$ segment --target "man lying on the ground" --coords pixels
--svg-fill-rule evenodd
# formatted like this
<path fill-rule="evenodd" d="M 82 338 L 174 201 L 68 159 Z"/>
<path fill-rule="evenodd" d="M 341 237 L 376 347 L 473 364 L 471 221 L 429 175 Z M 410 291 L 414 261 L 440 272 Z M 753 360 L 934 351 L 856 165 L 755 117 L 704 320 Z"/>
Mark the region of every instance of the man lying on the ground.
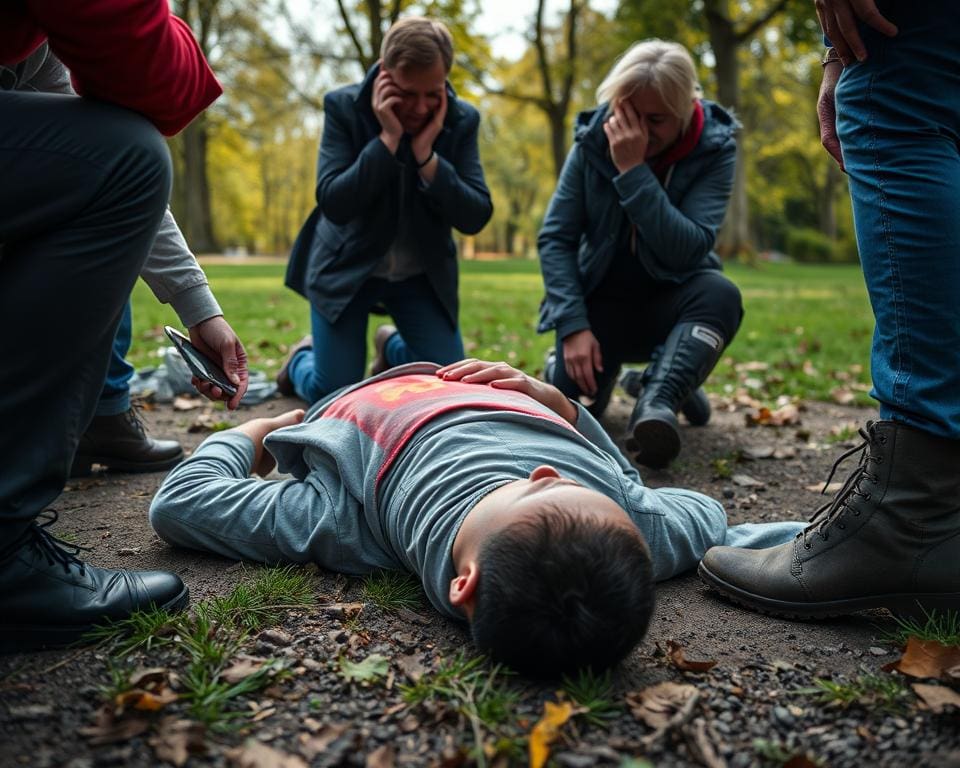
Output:
<path fill-rule="evenodd" d="M 722 543 L 757 548 L 787 541 L 803 527 L 797 523 L 727 526 L 724 510 L 716 500 L 686 489 L 648 489 L 593 416 L 554 388 L 502 363 L 467 360 L 443 367 L 419 363 L 398 367 L 334 394 L 314 406 L 306 417 L 296 410 L 271 419 L 257 419 L 207 438 L 190 459 L 170 472 L 150 507 L 150 521 L 166 542 L 265 563 L 312 563 L 353 576 L 379 569 L 406 570 L 419 576 L 432 606 L 449 617 L 468 620 L 477 648 L 523 673 L 548 677 L 586 667 L 603 670 L 621 660 L 642 639 L 653 609 L 653 583 L 694 567 L 708 547 Z M 275 458 L 292 479 L 267 481 L 248 476 L 271 472 Z"/>

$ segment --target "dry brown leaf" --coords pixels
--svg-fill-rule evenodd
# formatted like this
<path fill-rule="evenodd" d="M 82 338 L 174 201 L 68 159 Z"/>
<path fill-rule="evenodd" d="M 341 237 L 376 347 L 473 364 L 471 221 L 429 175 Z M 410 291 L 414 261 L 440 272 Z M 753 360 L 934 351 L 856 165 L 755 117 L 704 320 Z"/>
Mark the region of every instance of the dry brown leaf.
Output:
<path fill-rule="evenodd" d="M 684 671 L 699 672 L 705 672 L 713 668 L 718 663 L 715 661 L 698 661 L 688 660 L 685 656 L 683 647 L 678 643 L 672 640 L 667 640 L 667 655 L 673 665 L 677 668 Z"/>
<path fill-rule="evenodd" d="M 332 603 L 320 607 L 321 611 L 328 616 L 350 620 L 354 618 L 360 614 L 364 607 L 364 603 Z"/>
<path fill-rule="evenodd" d="M 800 755 L 794 755 L 784 763 L 783 768 L 820 768 L 820 763 L 814 761 L 805 754 Z"/>
<path fill-rule="evenodd" d="M 206 727 L 201 723 L 169 716 L 164 718 L 159 722 L 156 733 L 150 737 L 149 742 L 159 760 L 171 763 L 179 768 L 185 764 L 191 754 L 199 754 L 206 751 L 205 740 Z"/>
<path fill-rule="evenodd" d="M 530 768 L 543 768 L 550 754 L 550 744 L 558 738 L 561 727 L 577 712 L 571 702 L 565 701 L 555 703 L 548 701 L 544 703 L 544 715 L 535 725 L 530 734 L 528 748 Z"/>
<path fill-rule="evenodd" d="M 837 403 L 843 405 L 847 405 L 853 403 L 855 399 L 854 393 L 845 387 L 839 387 L 832 390 L 830 394 L 833 400 Z"/>
<path fill-rule="evenodd" d="M 627 693 L 626 700 L 634 717 L 652 728 L 659 730 L 669 725 L 673 717 L 679 713 L 692 698 L 698 695 L 697 690 L 693 685 L 672 683 L 668 681 L 650 687 L 638 692 Z"/>
<path fill-rule="evenodd" d="M 243 656 L 237 660 L 229 667 L 220 674 L 221 679 L 232 685 L 238 683 L 256 673 L 267 663 L 267 659 L 260 658 L 249 656 Z"/>
<path fill-rule="evenodd" d="M 919 678 L 926 678 L 947 679 L 949 671 L 960 664 L 960 646 L 947 646 L 935 641 L 924 641 L 910 636 L 902 657 L 896 661 L 883 667 L 885 671 L 897 671 L 909 676 Z"/>
<path fill-rule="evenodd" d="M 769 364 L 761 361 L 747 361 L 749 362 L 739 363 L 734 366 L 736 371 L 741 372 L 748 372 L 765 371 L 769 369 Z"/>
<path fill-rule="evenodd" d="M 117 720 L 114 714 L 114 709 L 109 703 L 104 705 L 97 711 L 97 721 L 95 725 L 78 729 L 78 733 L 88 739 L 92 746 L 124 741 L 144 733 L 149 727 L 149 721 L 142 717 L 129 717 Z"/>
<path fill-rule="evenodd" d="M 428 670 L 426 666 L 422 664 L 416 654 L 397 656 L 394 660 L 398 668 L 414 683 L 418 682 Z"/>
<path fill-rule="evenodd" d="M 924 707 L 936 714 L 943 713 L 949 707 L 955 708 L 960 713 L 960 694 L 950 688 L 943 686 L 917 683 L 911 686 L 921 700 Z"/>
<path fill-rule="evenodd" d="M 114 699 L 114 703 L 117 715 L 130 708 L 147 711 L 157 711 L 178 699 L 178 695 L 168 687 L 169 671 L 163 668 L 152 668 L 137 671 L 128 678 L 132 688 L 117 695 Z"/>
<path fill-rule="evenodd" d="M 390 745 L 382 745 L 366 756 L 366 768 L 393 768 L 395 761 L 395 749 Z"/>
<path fill-rule="evenodd" d="M 147 668 L 132 673 L 129 678 L 129 683 L 132 687 L 139 688 L 146 688 L 152 684 L 165 684 L 168 678 L 169 671 L 165 668 Z"/>
<path fill-rule="evenodd" d="M 323 726 L 315 735 L 301 734 L 299 740 L 301 745 L 300 750 L 307 759 L 312 762 L 315 756 L 326 751 L 330 745 L 346 733 L 350 727 L 350 723 L 336 723 Z"/>
<path fill-rule="evenodd" d="M 177 411 L 187 411 L 199 408 L 204 404 L 202 400 L 183 396 L 176 396 L 173 401 L 173 409 Z"/>
<path fill-rule="evenodd" d="M 232 768 L 309 768 L 300 756 L 289 754 L 249 739 L 243 746 L 227 751 L 226 756 Z"/>

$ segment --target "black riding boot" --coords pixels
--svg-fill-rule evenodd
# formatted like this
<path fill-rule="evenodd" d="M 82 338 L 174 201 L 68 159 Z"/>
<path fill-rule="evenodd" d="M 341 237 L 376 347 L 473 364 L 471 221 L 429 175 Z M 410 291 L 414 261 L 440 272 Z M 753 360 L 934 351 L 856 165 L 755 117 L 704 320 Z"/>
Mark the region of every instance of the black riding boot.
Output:
<path fill-rule="evenodd" d="M 665 468 L 680 452 L 680 435 L 676 413 L 705 380 L 717 362 L 725 344 L 722 334 L 717 330 L 701 323 L 679 323 L 670 333 L 657 360 L 651 363 L 649 376 L 632 412 L 628 425 L 627 449 L 637 452 L 636 462 L 654 468 Z"/>

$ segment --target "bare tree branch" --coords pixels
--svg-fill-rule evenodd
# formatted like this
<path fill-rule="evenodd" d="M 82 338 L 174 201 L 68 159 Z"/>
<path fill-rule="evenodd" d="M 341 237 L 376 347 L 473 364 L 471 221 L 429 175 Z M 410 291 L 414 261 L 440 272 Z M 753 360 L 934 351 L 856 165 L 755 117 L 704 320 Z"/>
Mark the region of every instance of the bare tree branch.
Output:
<path fill-rule="evenodd" d="M 534 43 L 537 53 L 538 64 L 543 85 L 547 100 L 552 103 L 554 98 L 553 86 L 550 72 L 550 68 L 543 33 L 543 18 L 545 7 L 545 0 L 538 0 L 534 34 Z"/>
<path fill-rule="evenodd" d="M 738 45 L 750 39 L 761 29 L 772 20 L 772 18 L 781 12 L 786 6 L 790 0 L 778 0 L 770 9 L 760 17 L 751 23 L 744 29 L 735 33 L 735 38 Z"/>
<path fill-rule="evenodd" d="M 349 15 L 345 7 L 343 0 L 337 0 L 338 9 L 348 34 L 360 60 L 365 64 L 366 60 L 365 52 L 362 45 L 350 20 Z"/>

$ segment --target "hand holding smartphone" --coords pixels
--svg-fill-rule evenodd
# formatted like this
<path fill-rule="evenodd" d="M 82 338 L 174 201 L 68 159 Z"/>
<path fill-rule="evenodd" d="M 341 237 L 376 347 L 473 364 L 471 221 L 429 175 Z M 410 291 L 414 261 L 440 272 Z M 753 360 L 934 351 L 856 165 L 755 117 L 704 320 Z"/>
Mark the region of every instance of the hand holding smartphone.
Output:
<path fill-rule="evenodd" d="M 189 338 L 170 326 L 165 326 L 164 330 L 191 371 L 196 377 L 218 387 L 229 396 L 233 397 L 238 391 L 235 385 L 231 383 L 221 368 L 192 344 Z"/>

